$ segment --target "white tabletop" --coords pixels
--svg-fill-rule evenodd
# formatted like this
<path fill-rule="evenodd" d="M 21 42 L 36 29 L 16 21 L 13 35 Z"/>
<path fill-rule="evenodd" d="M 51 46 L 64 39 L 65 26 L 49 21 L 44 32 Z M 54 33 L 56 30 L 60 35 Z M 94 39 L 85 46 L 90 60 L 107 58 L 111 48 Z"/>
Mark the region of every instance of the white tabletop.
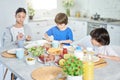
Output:
<path fill-rule="evenodd" d="M 19 60 L 15 58 L 5 58 L 0 55 L 0 63 L 1 63 L 5 66 L 18 77 L 22 80 L 32 80 L 31 74 L 33 70 L 34 70 L 40 67 L 44 66 L 44 65 L 37 61 L 36 60 L 36 64 L 34 65 L 30 65 L 26 64 L 25 59 L 25 58 L 21 60 Z M 116 62 L 111 60 L 107 60 L 107 66 L 106 66 L 102 68 L 95 69 L 95 77 L 94 75 L 95 79 L 93 80 L 120 80 L 120 62 Z M 120 47 L 118 48 L 119 47 L 116 48 L 119 52 L 120 48 Z M 2 48 L 1 52 L 3 50 Z"/>

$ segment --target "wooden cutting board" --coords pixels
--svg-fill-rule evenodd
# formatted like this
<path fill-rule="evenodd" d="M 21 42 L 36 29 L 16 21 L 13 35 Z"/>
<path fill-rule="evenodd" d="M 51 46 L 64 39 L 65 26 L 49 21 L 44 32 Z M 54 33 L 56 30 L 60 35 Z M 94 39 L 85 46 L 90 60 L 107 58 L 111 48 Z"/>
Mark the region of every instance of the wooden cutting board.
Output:
<path fill-rule="evenodd" d="M 6 51 L 2 52 L 1 56 L 8 58 L 16 58 L 16 54 L 11 54 Z M 24 52 L 25 56 L 29 54 L 28 53 L 26 49 Z"/>
<path fill-rule="evenodd" d="M 97 68 L 101 68 L 106 66 L 107 64 L 107 63 L 104 59 L 100 59 L 100 60 L 94 63 L 94 67 Z"/>
<path fill-rule="evenodd" d="M 33 79 L 36 80 L 54 80 L 58 74 L 62 72 L 62 69 L 60 67 L 52 66 L 43 66 L 45 67 L 41 67 L 37 69 L 36 68 L 33 72 L 32 70 L 32 74 L 31 74 Z"/>

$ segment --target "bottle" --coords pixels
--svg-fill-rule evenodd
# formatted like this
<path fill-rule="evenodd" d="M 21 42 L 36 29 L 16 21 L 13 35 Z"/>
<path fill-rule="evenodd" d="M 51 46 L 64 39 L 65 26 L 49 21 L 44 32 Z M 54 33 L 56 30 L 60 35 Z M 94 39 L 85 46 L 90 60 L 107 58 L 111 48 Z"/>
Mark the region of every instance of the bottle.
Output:
<path fill-rule="evenodd" d="M 80 12 L 78 10 L 75 15 L 75 17 L 79 18 L 80 16 Z"/>
<path fill-rule="evenodd" d="M 63 55 L 68 53 L 68 52 L 67 48 L 63 48 Z"/>
<path fill-rule="evenodd" d="M 74 52 L 74 55 L 81 60 L 83 60 L 84 53 L 83 52 L 80 46 L 77 46 Z"/>
<path fill-rule="evenodd" d="M 92 56 L 94 56 L 90 54 L 89 51 L 88 51 L 85 56 L 86 56 L 86 59 L 82 61 L 84 61 L 83 68 L 83 80 L 94 80 L 94 62 L 92 60 Z"/>

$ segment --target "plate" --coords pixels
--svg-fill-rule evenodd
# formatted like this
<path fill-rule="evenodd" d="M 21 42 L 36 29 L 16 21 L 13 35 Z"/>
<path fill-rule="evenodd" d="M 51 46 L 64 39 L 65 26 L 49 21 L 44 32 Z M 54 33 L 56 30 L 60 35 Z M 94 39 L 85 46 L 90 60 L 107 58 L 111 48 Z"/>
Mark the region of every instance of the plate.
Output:
<path fill-rule="evenodd" d="M 96 62 L 100 60 L 100 58 L 96 56 L 93 56 L 93 62 Z"/>
<path fill-rule="evenodd" d="M 27 49 L 35 46 L 42 46 L 46 43 L 49 43 L 45 40 L 39 40 L 35 41 L 32 41 L 26 42 L 24 47 Z"/>
<path fill-rule="evenodd" d="M 12 54 L 16 54 L 16 49 L 11 49 L 7 51 L 7 53 Z"/>
<path fill-rule="evenodd" d="M 23 47 L 27 48 L 26 49 L 30 48 L 34 46 L 38 46 L 36 44 L 32 43 L 30 44 L 29 44 Z"/>
<path fill-rule="evenodd" d="M 100 59 L 100 58 L 96 56 L 92 56 L 92 61 L 95 62 L 99 61 Z M 88 60 L 88 58 L 89 57 L 85 56 L 83 57 L 83 61 L 86 60 Z"/>

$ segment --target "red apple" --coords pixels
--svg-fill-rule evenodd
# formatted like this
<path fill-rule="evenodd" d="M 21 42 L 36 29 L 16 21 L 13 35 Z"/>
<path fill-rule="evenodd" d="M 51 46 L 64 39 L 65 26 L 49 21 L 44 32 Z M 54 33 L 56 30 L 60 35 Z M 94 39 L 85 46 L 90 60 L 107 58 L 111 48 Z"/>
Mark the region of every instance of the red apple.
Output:
<path fill-rule="evenodd" d="M 44 62 L 44 55 L 40 55 L 39 58 L 40 60 Z"/>

